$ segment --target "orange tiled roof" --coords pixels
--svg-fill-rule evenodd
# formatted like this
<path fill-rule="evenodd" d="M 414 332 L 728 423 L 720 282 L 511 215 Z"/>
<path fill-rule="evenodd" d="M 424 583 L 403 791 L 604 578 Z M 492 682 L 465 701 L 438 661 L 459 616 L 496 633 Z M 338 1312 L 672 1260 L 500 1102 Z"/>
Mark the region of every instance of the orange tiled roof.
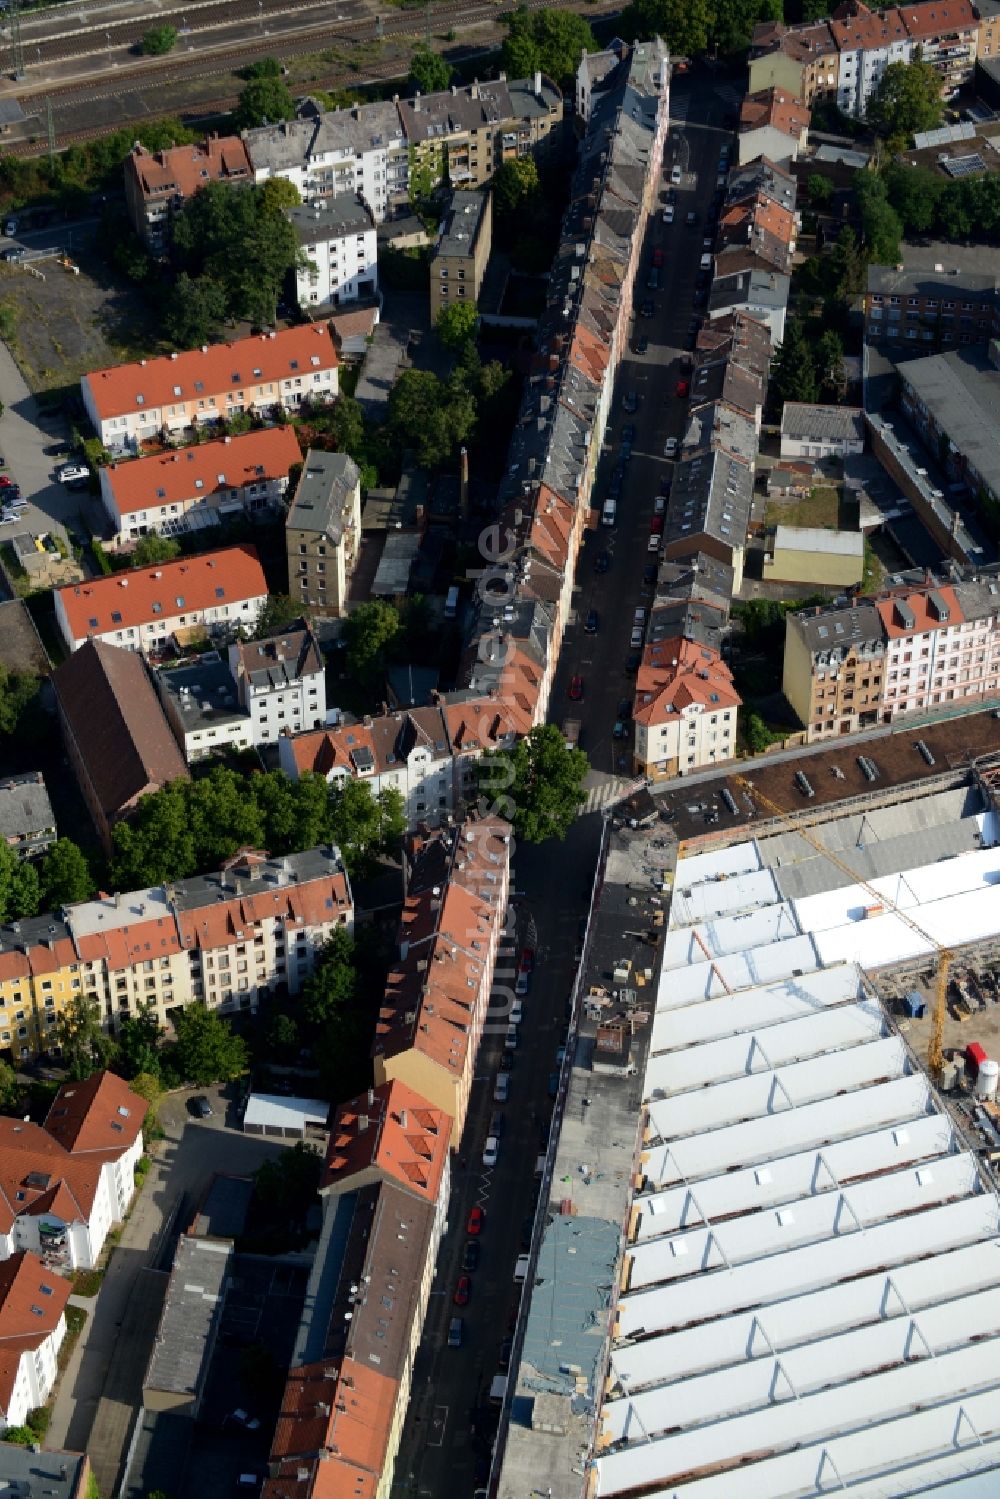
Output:
<path fill-rule="evenodd" d="M 268 588 L 255 548 L 248 545 L 240 545 L 78 584 L 69 584 L 58 590 L 73 638 L 77 640 L 147 624 L 159 616 L 167 618 L 267 596 Z"/>
<path fill-rule="evenodd" d="M 321 1471 L 335 1476 L 331 1487 L 328 1476 L 323 1479 L 326 1489 L 314 1488 L 313 1493 L 326 1492 L 339 1497 L 354 1494 L 353 1473 L 380 1477 L 386 1457 L 399 1391 L 398 1381 L 346 1357 L 338 1367 L 320 1362 L 291 1370 L 287 1381 L 272 1447 L 272 1459 L 279 1461 L 301 1455 L 310 1459 L 322 1453 L 317 1468 L 317 1485 Z M 280 1486 L 273 1491 L 282 1495 Z"/>
<path fill-rule="evenodd" d="M 291 467 L 301 461 L 301 452 L 292 426 L 278 426 L 107 466 L 105 471 L 117 511 L 122 515 L 159 506 L 205 498 L 221 490 L 238 489 L 250 483 L 276 480 L 287 477 Z"/>
<path fill-rule="evenodd" d="M 892 596 L 874 601 L 889 640 L 931 631 L 950 625 L 963 623 L 965 617 L 954 590 L 951 586 L 941 586 L 931 590 L 908 592 L 900 591 Z M 932 614 L 928 594 L 933 591 L 942 598 L 948 607 L 949 617 L 947 621 L 942 621 Z M 896 615 L 894 603 L 897 598 L 909 606 L 915 617 L 915 623 L 912 629 L 905 627 Z"/>
<path fill-rule="evenodd" d="M 515 721 L 500 698 L 484 697 L 458 702 L 444 702 L 443 708 L 449 739 L 456 754 L 495 749 L 509 741 L 518 731 Z"/>
<path fill-rule="evenodd" d="M 114 367 L 85 375 L 83 384 L 90 390 L 97 415 L 103 420 L 144 409 L 158 409 L 248 387 L 278 382 L 298 376 L 307 380 L 315 370 L 337 368 L 339 361 L 326 323 L 318 322 L 168 356 Z"/>
<path fill-rule="evenodd" d="M 699 704 L 710 711 L 740 707 L 742 700 L 735 689 L 729 668 L 716 650 L 679 637 L 658 641 L 646 647 L 637 680 L 634 715 L 636 721 L 647 726 L 667 722 L 682 715 L 683 709 Z"/>
<path fill-rule="evenodd" d="M 829 25 L 835 40 L 842 51 L 874 49 L 885 46 L 894 41 L 905 41 L 909 35 L 899 10 L 892 8 L 876 12 L 871 10 L 859 0 L 849 0 L 849 4 L 841 5 L 830 19 Z"/>
<path fill-rule="evenodd" d="M 351 1190 L 381 1176 L 392 1178 L 401 1186 L 431 1203 L 437 1199 L 448 1153 L 453 1119 L 399 1080 L 393 1080 L 339 1106 L 330 1134 L 321 1192 L 349 1183 Z"/>
<path fill-rule="evenodd" d="M 133 171 L 144 196 L 148 197 L 169 192 L 185 197 L 191 196 L 210 181 L 250 179 L 251 166 L 244 142 L 237 136 L 211 136 L 203 143 L 179 146 L 152 153 L 140 144 L 135 146 L 127 159 L 127 168 Z"/>
<path fill-rule="evenodd" d="M 46 1117 L 44 1129 L 66 1149 L 74 1153 L 112 1150 L 120 1154 L 139 1138 L 148 1107 L 147 1103 L 129 1088 L 126 1082 L 113 1073 L 104 1070 L 83 1081 L 66 1083 L 59 1090 Z"/>
<path fill-rule="evenodd" d="M 179 911 L 177 917 L 181 945 L 186 949 L 212 950 L 251 936 L 255 926 L 264 920 L 299 921 L 306 927 L 318 927 L 337 920 L 348 908 L 348 888 L 345 875 L 338 873 L 319 877 L 308 882 L 284 885 L 277 888 Z"/>
<path fill-rule="evenodd" d="M 977 16 L 969 0 L 925 0 L 925 3 L 899 7 L 899 13 L 910 35 L 918 39 L 924 39 L 958 30 L 974 30 L 977 25 Z"/>
<path fill-rule="evenodd" d="M 770 125 L 790 136 L 799 137 L 809 126 L 811 116 L 808 107 L 797 97 L 780 88 L 775 87 L 749 95 L 744 99 L 740 116 L 740 130 L 747 131 Z"/>
<path fill-rule="evenodd" d="M 0 1409 L 7 1411 L 13 1393 L 22 1354 L 35 1350 L 56 1330 L 63 1315 L 71 1290 L 70 1282 L 49 1271 L 38 1256 L 29 1251 L 20 1251 L 0 1264 Z"/>

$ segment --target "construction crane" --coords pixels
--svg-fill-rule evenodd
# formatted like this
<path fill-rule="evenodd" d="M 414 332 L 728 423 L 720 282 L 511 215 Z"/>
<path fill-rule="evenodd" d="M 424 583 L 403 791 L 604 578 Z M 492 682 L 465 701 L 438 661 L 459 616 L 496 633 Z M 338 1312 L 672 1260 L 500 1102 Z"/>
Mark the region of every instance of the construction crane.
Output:
<path fill-rule="evenodd" d="M 935 1078 L 939 1078 L 943 1063 L 943 1041 L 949 971 L 954 954 L 932 937 L 905 911 L 861 876 L 844 860 L 832 851 L 788 812 L 757 789 L 749 778 L 737 775 L 733 780 L 789 829 L 798 835 L 849 879 L 850 883 L 860 885 L 872 898 L 872 904 L 888 909 L 937 953 L 938 957 L 930 1040 L 928 1050 L 928 1067 Z"/>

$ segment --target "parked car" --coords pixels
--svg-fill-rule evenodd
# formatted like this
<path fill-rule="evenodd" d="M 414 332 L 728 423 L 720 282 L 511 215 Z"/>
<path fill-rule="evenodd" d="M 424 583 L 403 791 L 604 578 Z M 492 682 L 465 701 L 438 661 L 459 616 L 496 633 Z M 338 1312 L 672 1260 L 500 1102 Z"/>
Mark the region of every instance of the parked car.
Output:
<path fill-rule="evenodd" d="M 459 1316 L 453 1316 L 450 1320 L 447 1342 L 447 1346 L 451 1348 L 458 1348 L 462 1346 L 464 1330 L 464 1324 L 463 1319 Z"/>
<path fill-rule="evenodd" d="M 661 515 L 654 515 L 651 520 L 651 534 L 658 535 L 662 535 L 664 527 L 664 517 Z"/>
<path fill-rule="evenodd" d="M 651 318 L 654 314 L 654 305 L 651 300 L 647 299 L 641 304 L 640 311 L 640 316 L 644 318 Z"/>
<path fill-rule="evenodd" d="M 678 438 L 671 436 L 666 439 L 663 451 L 664 456 L 668 458 L 674 458 L 678 450 Z"/>
<path fill-rule="evenodd" d="M 463 1252 L 462 1265 L 463 1272 L 473 1272 L 478 1268 L 480 1256 L 480 1244 L 477 1239 L 473 1238 L 467 1241 Z"/>
<path fill-rule="evenodd" d="M 665 225 L 672 225 L 674 221 L 675 211 L 673 203 L 668 203 L 664 208 L 662 214 L 662 219 Z"/>
<path fill-rule="evenodd" d="M 522 971 L 529 973 L 533 971 L 535 964 L 535 950 L 530 946 L 526 946 L 522 948 L 519 962 L 519 966 Z"/>
<path fill-rule="evenodd" d="M 478 1236 L 482 1231 L 484 1220 L 484 1212 L 482 1208 L 478 1206 L 473 1206 L 470 1210 L 467 1220 L 466 1233 L 472 1236 Z"/>
<path fill-rule="evenodd" d="M 498 1161 L 499 1147 L 499 1140 L 493 1136 L 489 1136 L 485 1143 L 482 1158 L 484 1168 L 492 1168 L 496 1166 Z"/>
<path fill-rule="evenodd" d="M 632 675 L 636 675 L 639 669 L 641 662 L 641 658 L 639 652 L 631 652 L 626 660 L 625 669 L 627 674 Z"/>
<path fill-rule="evenodd" d="M 633 444 L 636 436 L 636 428 L 634 422 L 629 422 L 623 425 L 621 437 L 623 443 Z"/>
<path fill-rule="evenodd" d="M 214 1112 L 209 1101 L 204 1095 L 192 1097 L 189 1101 L 189 1108 L 191 1112 L 196 1118 L 205 1119 L 212 1117 Z"/>
<path fill-rule="evenodd" d="M 656 497 L 654 501 L 654 515 L 664 515 L 666 508 L 666 500 L 665 496 L 661 494 Z"/>
<path fill-rule="evenodd" d="M 500 1103 L 508 1102 L 510 1078 L 508 1073 L 501 1072 L 495 1080 L 493 1096 L 494 1101 Z"/>
<path fill-rule="evenodd" d="M 689 381 L 681 379 L 676 382 L 675 391 L 676 398 L 688 398 L 690 388 Z"/>
<path fill-rule="evenodd" d="M 654 533 L 649 536 L 647 546 L 648 552 L 659 552 L 662 543 L 662 539 L 660 535 Z"/>
<path fill-rule="evenodd" d="M 599 626 L 599 617 L 597 609 L 592 609 L 588 611 L 585 623 L 585 632 L 592 635 L 597 633 Z"/>
<path fill-rule="evenodd" d="M 638 648 L 642 646 L 643 640 L 643 631 L 641 627 L 636 626 L 632 628 L 630 636 L 630 645 L 634 648 Z"/>
<path fill-rule="evenodd" d="M 686 217 L 686 223 L 688 227 L 695 227 L 697 223 L 697 214 L 691 210 Z"/>
<path fill-rule="evenodd" d="M 548 1097 L 554 1101 L 557 1097 L 559 1085 L 559 1073 L 555 1071 L 549 1074 L 547 1087 Z"/>
<path fill-rule="evenodd" d="M 70 462 L 59 467 L 56 471 L 56 478 L 62 483 L 88 479 L 90 471 L 88 467 L 83 464 Z"/>
<path fill-rule="evenodd" d="M 488 1129 L 488 1135 L 494 1136 L 499 1139 L 503 1134 L 505 1130 L 505 1116 L 502 1110 L 494 1110 L 491 1114 Z M 468 1233 L 473 1231 L 467 1229 Z"/>
<path fill-rule="evenodd" d="M 514 1052 L 510 1049 L 505 1047 L 500 1057 L 499 1069 L 501 1073 L 508 1073 L 512 1070 L 514 1062 Z M 498 1099 L 497 1101 L 500 1102 L 506 1101 Z"/>
<path fill-rule="evenodd" d="M 645 586 L 652 586 L 656 584 L 658 573 L 658 567 L 656 563 L 647 563 L 643 569 L 642 581 Z"/>
<path fill-rule="evenodd" d="M 652 266 L 659 268 L 664 265 L 665 258 L 665 254 L 661 245 L 654 248 L 652 256 Z"/>
<path fill-rule="evenodd" d="M 644 335 L 640 335 L 636 342 L 635 349 L 635 353 L 640 356 L 645 354 L 648 349 L 648 338 Z"/>
<path fill-rule="evenodd" d="M 466 1306 L 470 1300 L 472 1283 L 471 1278 L 468 1274 L 462 1274 L 459 1278 L 453 1294 L 453 1303 L 458 1306 Z"/>
<path fill-rule="evenodd" d="M 609 570 L 611 557 L 607 551 L 600 551 L 595 558 L 595 572 L 598 574 L 604 574 Z"/>
<path fill-rule="evenodd" d="M 578 674 L 572 677 L 568 692 L 569 698 L 574 701 L 578 701 L 582 699 L 584 694 L 584 680 L 582 676 Z"/>
<path fill-rule="evenodd" d="M 520 1025 L 523 1021 L 524 1015 L 523 1000 L 516 997 L 512 1004 L 509 1017 L 511 1025 L 515 1027 Z"/>
<path fill-rule="evenodd" d="M 627 737 L 627 729 L 625 724 L 620 720 L 616 720 L 613 730 L 613 738 L 616 740 L 621 740 Z"/>
<path fill-rule="evenodd" d="M 673 185 L 678 185 L 681 183 L 683 174 L 680 165 L 675 163 L 671 169 L 670 180 Z"/>
<path fill-rule="evenodd" d="M 9 237 L 15 236 L 18 232 L 19 222 L 16 217 L 9 217 L 4 224 L 4 234 Z"/>
<path fill-rule="evenodd" d="M 249 1414 L 245 1409 L 237 1408 L 230 1413 L 227 1419 L 242 1427 L 248 1431 L 255 1431 L 259 1429 L 261 1424 L 259 1419 Z"/>
<path fill-rule="evenodd" d="M 623 409 L 628 414 L 634 414 L 638 407 L 639 401 L 637 393 L 633 390 L 627 391 L 623 399 Z"/>

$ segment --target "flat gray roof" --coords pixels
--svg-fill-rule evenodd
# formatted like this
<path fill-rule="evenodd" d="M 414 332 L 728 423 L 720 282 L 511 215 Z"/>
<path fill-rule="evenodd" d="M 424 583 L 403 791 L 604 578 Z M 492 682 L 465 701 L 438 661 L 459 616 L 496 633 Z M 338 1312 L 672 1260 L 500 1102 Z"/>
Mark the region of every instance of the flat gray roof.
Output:
<path fill-rule="evenodd" d="M 232 1240 L 197 1238 L 180 1235 L 154 1347 L 143 1388 L 197 1398 L 209 1353 L 213 1324 L 220 1313 L 233 1249 Z"/>
<path fill-rule="evenodd" d="M 341 194 L 328 198 L 312 199 L 286 211 L 286 216 L 292 224 L 301 244 L 314 244 L 363 233 L 374 228 L 374 220 L 370 211 L 357 196 L 349 194 Z"/>
<path fill-rule="evenodd" d="M 41 773 L 35 773 L 3 779 L 0 783 L 0 837 L 15 837 L 30 833 L 36 833 L 55 828 L 55 820 L 50 800 Z"/>
<path fill-rule="evenodd" d="M 34 1450 L 4 1442 L 0 1446 L 0 1494 L 6 1499 L 30 1499 L 36 1495 L 51 1496 L 51 1499 L 78 1499 L 82 1466 L 85 1460 L 83 1454 L 51 1449 Z"/>
<path fill-rule="evenodd" d="M 360 482 L 360 471 L 352 459 L 344 453 L 309 449 L 287 516 L 286 529 L 319 532 L 339 541 L 343 529 L 342 518 L 348 499 Z"/>
<path fill-rule="evenodd" d="M 912 361 L 898 367 L 900 376 L 945 433 L 953 447 L 975 468 L 981 478 L 996 493 L 1000 493 L 1000 373 L 983 354 L 961 350 Z"/>
<path fill-rule="evenodd" d="M 435 251 L 435 256 L 460 257 L 471 256 L 479 232 L 489 194 L 484 192 L 454 191 L 444 226 Z"/>
<path fill-rule="evenodd" d="M 227 722 L 228 723 L 247 717 L 239 702 L 236 685 L 227 663 L 219 659 L 163 672 L 158 675 L 157 683 L 165 699 L 173 704 L 186 731 Z"/>

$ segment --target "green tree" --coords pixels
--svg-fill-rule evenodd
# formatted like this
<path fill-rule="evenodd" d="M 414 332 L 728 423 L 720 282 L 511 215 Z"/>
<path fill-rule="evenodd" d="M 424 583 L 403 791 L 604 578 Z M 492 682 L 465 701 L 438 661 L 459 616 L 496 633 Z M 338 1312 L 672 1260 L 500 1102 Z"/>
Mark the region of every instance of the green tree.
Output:
<path fill-rule="evenodd" d="M 30 673 L 12 671 L 0 662 L 0 735 L 12 735 L 17 731 L 27 708 L 36 699 L 40 685 L 39 679 Z"/>
<path fill-rule="evenodd" d="M 622 16 L 623 33 L 631 37 L 642 38 L 660 35 L 666 42 L 673 56 L 691 56 L 706 51 L 715 15 L 709 0 L 642 0 L 634 0 Z"/>
<path fill-rule="evenodd" d="M 917 57 L 910 63 L 901 62 L 889 63 L 867 108 L 868 121 L 881 133 L 889 137 L 910 137 L 915 133 L 933 129 L 940 125 L 943 115 L 940 76 L 934 67 Z"/>
<path fill-rule="evenodd" d="M 833 185 L 830 179 L 818 173 L 811 173 L 807 180 L 807 192 L 810 204 L 813 208 L 820 209 L 828 207 L 833 195 Z"/>
<path fill-rule="evenodd" d="M 0 1108 L 11 1109 L 18 1103 L 21 1095 L 21 1088 L 14 1070 L 6 1061 L 0 1060 Z"/>
<path fill-rule="evenodd" d="M 861 223 L 863 244 L 870 260 L 880 264 L 893 264 L 899 261 L 902 225 L 898 215 L 889 203 L 885 182 L 872 172 L 857 172 L 853 186 Z"/>
<path fill-rule="evenodd" d="M 263 1162 L 254 1174 L 255 1213 L 265 1223 L 301 1223 L 315 1203 L 323 1165 L 322 1157 L 309 1145 L 300 1141 L 276 1158 Z"/>
<path fill-rule="evenodd" d="M 200 1001 L 174 1012 L 173 1020 L 177 1041 L 177 1060 L 183 1077 L 197 1086 L 205 1086 L 214 1082 L 228 1082 L 242 1075 L 247 1069 L 248 1061 L 246 1047 L 241 1037 L 234 1034 L 226 1021 Z"/>
<path fill-rule="evenodd" d="M 501 52 L 502 64 L 509 78 L 528 78 L 536 71 L 541 71 L 561 86 L 573 80 L 583 51 L 591 52 L 597 49 L 596 39 L 588 23 L 576 13 L 555 9 L 531 12 L 522 6 L 503 18 L 507 33 Z"/>
<path fill-rule="evenodd" d="M 362 684 L 371 687 L 376 683 L 383 669 L 387 653 L 400 628 L 399 614 L 391 604 L 376 599 L 363 603 L 348 615 L 343 624 L 342 639 L 346 647 L 346 662 L 349 672 Z"/>
<path fill-rule="evenodd" d="M 327 425 L 336 445 L 337 449 L 356 458 L 362 450 L 366 434 L 363 408 L 355 398 L 341 393 L 327 416 Z"/>
<path fill-rule="evenodd" d="M 816 346 L 815 367 L 820 386 L 820 394 L 824 400 L 834 403 L 842 402 L 846 396 L 847 378 L 844 362 L 844 350 L 841 338 L 833 329 L 827 329 L 821 336 Z"/>
<path fill-rule="evenodd" d="M 247 65 L 239 71 L 239 76 L 245 81 L 264 78 L 280 78 L 282 74 L 282 63 L 274 57 L 268 56 Z"/>
<path fill-rule="evenodd" d="M 462 380 L 456 379 L 443 382 L 429 371 L 409 369 L 402 374 L 391 390 L 388 403 L 389 428 L 403 448 L 416 448 L 418 462 L 425 468 L 438 469 L 454 459 L 458 449 L 471 435 L 477 416 L 475 401 Z"/>
<path fill-rule="evenodd" d="M 710 40 L 719 51 L 728 54 L 746 51 L 754 28 L 758 22 L 768 20 L 782 21 L 783 17 L 783 0 L 714 0 L 714 18 Z"/>
<path fill-rule="evenodd" d="M 158 1078 L 160 1069 L 159 1043 L 162 1033 L 154 1009 L 150 1006 L 143 1006 L 134 1016 L 130 1015 L 121 1021 L 118 1030 L 118 1066 L 127 1078 L 147 1073 Z"/>
<path fill-rule="evenodd" d="M 777 413 L 786 401 L 815 403 L 818 392 L 814 354 L 803 325 L 798 319 L 791 319 L 786 326 L 784 340 L 778 349 L 772 362 L 769 390 L 769 396 Z"/>
<path fill-rule="evenodd" d="M 843 298 L 860 293 L 864 287 L 865 265 L 853 230 L 848 226 L 843 226 L 830 252 L 831 279 L 835 293 Z"/>
<path fill-rule="evenodd" d="M 435 332 L 447 351 L 457 354 L 467 345 L 475 341 L 478 318 L 478 311 L 474 302 L 458 301 L 441 308 L 435 321 Z"/>
<path fill-rule="evenodd" d="M 512 217 L 523 212 L 525 204 L 539 193 L 540 181 L 537 165 L 530 156 L 512 158 L 503 162 L 495 173 L 492 182 L 494 218 Z"/>
<path fill-rule="evenodd" d="M 227 183 L 210 183 L 187 200 L 172 223 L 172 257 L 182 273 L 217 284 L 224 292 L 227 314 L 261 324 L 272 318 L 285 277 L 299 258 L 298 242 L 294 228 L 263 187 L 248 187 Z M 268 80 L 263 80 L 248 87 L 267 86 Z"/>
<path fill-rule="evenodd" d="M 164 329 L 170 341 L 182 348 L 197 348 L 211 341 L 227 314 L 228 303 L 225 288 L 208 276 L 193 277 L 181 271 L 167 296 L 163 312 Z"/>
<path fill-rule="evenodd" d="M 444 91 L 450 86 L 453 70 L 444 58 L 423 45 L 415 47 L 412 55 L 408 82 L 412 88 L 423 94 L 429 94 Z"/>
<path fill-rule="evenodd" d="M 748 749 L 753 754 L 763 753 L 772 744 L 779 740 L 780 736 L 771 732 L 761 716 L 756 713 L 749 713 L 744 726 L 744 739 Z"/>
<path fill-rule="evenodd" d="M 352 938 L 345 927 L 337 927 L 317 956 L 313 972 L 303 985 L 302 1008 L 310 1023 L 320 1029 L 341 1023 L 355 998 L 357 981 Z"/>
<path fill-rule="evenodd" d="M 299 1032 L 297 1024 L 291 1015 L 278 1011 L 270 1017 L 266 1032 L 266 1042 L 269 1055 L 290 1057 L 299 1049 Z"/>
<path fill-rule="evenodd" d="M 512 821 L 517 837 L 527 842 L 542 842 L 551 837 L 564 838 L 585 800 L 582 783 L 590 766 L 586 754 L 578 749 L 567 749 L 562 731 L 554 725 L 536 726 L 509 751 L 497 751 L 483 756 L 476 767 L 479 795 Z"/>
<path fill-rule="evenodd" d="M 322 776 L 307 774 L 294 783 L 279 769 L 254 776 L 252 783 L 254 799 L 263 821 L 265 846 L 274 854 L 286 854 L 321 845 L 330 840 L 329 788 Z"/>
<path fill-rule="evenodd" d="M 366 782 L 350 779 L 330 793 L 330 839 L 340 850 L 350 874 L 354 876 L 371 868 L 379 855 L 398 846 L 406 827 L 405 810 L 402 795 L 394 788 L 388 788 L 374 795 Z"/>
<path fill-rule="evenodd" d="M 117 1050 L 114 1039 L 106 1033 L 102 1026 L 99 1002 L 91 995 L 77 995 L 59 1014 L 55 1031 L 57 1041 L 70 1078 L 74 1080 L 82 1080 L 112 1064 Z"/>
<path fill-rule="evenodd" d="M 163 1094 L 163 1085 L 158 1074 L 150 1072 L 140 1072 L 129 1079 L 129 1086 L 132 1092 L 146 1101 L 151 1110 L 155 1110 Z"/>
<path fill-rule="evenodd" d="M 160 56 L 168 54 L 175 46 L 178 34 L 174 27 L 167 25 L 163 25 L 152 28 L 143 35 L 140 45 L 141 52 L 145 55 L 152 56 Z"/>
<path fill-rule="evenodd" d="M 297 621 L 302 618 L 302 609 L 300 604 L 284 594 L 269 594 L 256 623 L 251 638 L 256 640 L 263 639 Z"/>
<path fill-rule="evenodd" d="M 135 567 L 155 566 L 174 560 L 182 554 L 180 544 L 172 538 L 151 534 L 140 539 L 132 553 L 132 562 Z"/>
<path fill-rule="evenodd" d="M 86 857 L 78 845 L 68 838 L 59 838 L 47 851 L 40 863 L 40 881 L 43 903 L 47 908 L 59 908 L 89 899 L 94 890 L 94 884 Z"/>
<path fill-rule="evenodd" d="M 907 234 L 923 235 L 929 233 L 936 225 L 940 204 L 947 186 L 946 182 L 933 171 L 904 161 L 891 160 L 882 175 L 889 203 L 898 215 Z"/>
<path fill-rule="evenodd" d="M 291 94 L 281 78 L 268 75 L 250 80 L 241 93 L 233 117 L 234 127 L 239 131 L 294 118 L 295 104 Z"/>
<path fill-rule="evenodd" d="M 299 206 L 302 200 L 299 191 L 293 183 L 284 178 L 277 177 L 269 179 L 259 186 L 261 210 L 266 214 L 275 215 L 286 209 Z"/>
<path fill-rule="evenodd" d="M 38 911 L 41 901 L 41 891 L 38 870 L 33 863 L 22 861 L 5 841 L 0 841 L 0 921 L 32 916 Z"/>

